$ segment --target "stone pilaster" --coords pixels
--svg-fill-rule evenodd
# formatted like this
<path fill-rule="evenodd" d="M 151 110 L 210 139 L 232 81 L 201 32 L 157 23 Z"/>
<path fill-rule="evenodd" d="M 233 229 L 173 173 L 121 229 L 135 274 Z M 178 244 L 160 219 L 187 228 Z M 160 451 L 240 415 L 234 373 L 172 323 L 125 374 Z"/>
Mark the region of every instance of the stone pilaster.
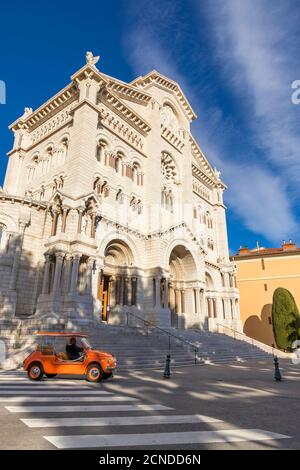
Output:
<path fill-rule="evenodd" d="M 49 292 L 49 283 L 50 265 L 50 256 L 51 255 L 47 254 L 45 256 L 45 263 L 43 280 L 42 293 L 43 294 L 48 294 Z"/>

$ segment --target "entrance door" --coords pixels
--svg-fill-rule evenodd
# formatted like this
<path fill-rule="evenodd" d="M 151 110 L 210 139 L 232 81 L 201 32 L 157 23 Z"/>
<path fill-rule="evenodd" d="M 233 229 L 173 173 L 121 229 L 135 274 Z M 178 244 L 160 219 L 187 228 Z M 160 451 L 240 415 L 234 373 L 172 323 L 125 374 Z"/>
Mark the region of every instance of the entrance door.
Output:
<path fill-rule="evenodd" d="M 102 320 L 104 321 L 108 321 L 108 316 L 110 308 L 110 289 L 111 285 L 110 276 L 107 275 L 103 275 L 100 279 L 100 284 L 99 293 L 98 297 L 102 304 Z M 101 274 L 98 275 L 101 276 Z"/>

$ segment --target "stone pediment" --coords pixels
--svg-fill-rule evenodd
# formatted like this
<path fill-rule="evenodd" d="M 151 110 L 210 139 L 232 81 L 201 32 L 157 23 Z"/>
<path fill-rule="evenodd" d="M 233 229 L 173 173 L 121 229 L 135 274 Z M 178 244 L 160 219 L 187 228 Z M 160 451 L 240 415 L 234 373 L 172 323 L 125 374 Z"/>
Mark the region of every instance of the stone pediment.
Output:
<path fill-rule="evenodd" d="M 138 88 L 145 89 L 149 88 L 152 86 L 157 86 L 165 89 L 174 94 L 179 102 L 184 112 L 190 121 L 194 120 L 197 117 L 189 102 L 178 83 L 166 77 L 158 72 L 154 70 L 153 71 L 144 76 L 139 77 L 131 82 L 131 85 Z"/>

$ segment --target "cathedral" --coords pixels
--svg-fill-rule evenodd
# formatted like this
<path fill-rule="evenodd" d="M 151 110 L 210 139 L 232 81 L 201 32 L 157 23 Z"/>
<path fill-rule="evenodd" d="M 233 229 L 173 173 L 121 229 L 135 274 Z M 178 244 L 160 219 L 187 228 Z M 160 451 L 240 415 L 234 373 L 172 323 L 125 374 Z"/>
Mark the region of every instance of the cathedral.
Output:
<path fill-rule="evenodd" d="M 155 71 L 127 83 L 104 74 L 98 64 L 99 58 L 88 52 L 84 66 L 72 75 L 69 84 L 37 109 L 25 108 L 24 114 L 9 126 L 14 134 L 13 148 L 8 152 L 8 164 L 4 185 L 0 193 L 0 318 L 48 318 L 60 324 L 72 326 L 107 322 L 111 324 L 137 324 L 142 319 L 163 327 L 208 329 L 214 332 L 220 323 L 237 329 L 240 325 L 239 296 L 235 281 L 235 266 L 229 259 L 225 208 L 222 195 L 226 187 L 217 170 L 212 168 L 190 131 L 190 124 L 197 117 L 179 84 Z"/>

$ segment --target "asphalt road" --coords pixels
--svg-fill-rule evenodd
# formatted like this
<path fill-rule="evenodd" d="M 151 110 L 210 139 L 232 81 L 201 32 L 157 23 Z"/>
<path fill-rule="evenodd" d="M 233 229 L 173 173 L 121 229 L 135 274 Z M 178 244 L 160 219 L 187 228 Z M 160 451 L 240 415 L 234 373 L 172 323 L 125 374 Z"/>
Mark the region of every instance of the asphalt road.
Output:
<path fill-rule="evenodd" d="M 230 449 L 300 449 L 300 432 L 298 421 L 300 414 L 300 366 L 296 366 L 287 361 L 280 361 L 283 382 L 274 382 L 274 364 L 270 361 L 241 363 L 222 365 L 191 366 L 183 369 L 174 369 L 170 380 L 162 378 L 162 371 L 141 371 L 117 374 L 111 380 L 97 384 L 89 384 L 83 379 L 58 377 L 31 383 L 23 371 L 0 372 L 0 449 L 77 449 L 81 448 L 108 449 Z"/>

